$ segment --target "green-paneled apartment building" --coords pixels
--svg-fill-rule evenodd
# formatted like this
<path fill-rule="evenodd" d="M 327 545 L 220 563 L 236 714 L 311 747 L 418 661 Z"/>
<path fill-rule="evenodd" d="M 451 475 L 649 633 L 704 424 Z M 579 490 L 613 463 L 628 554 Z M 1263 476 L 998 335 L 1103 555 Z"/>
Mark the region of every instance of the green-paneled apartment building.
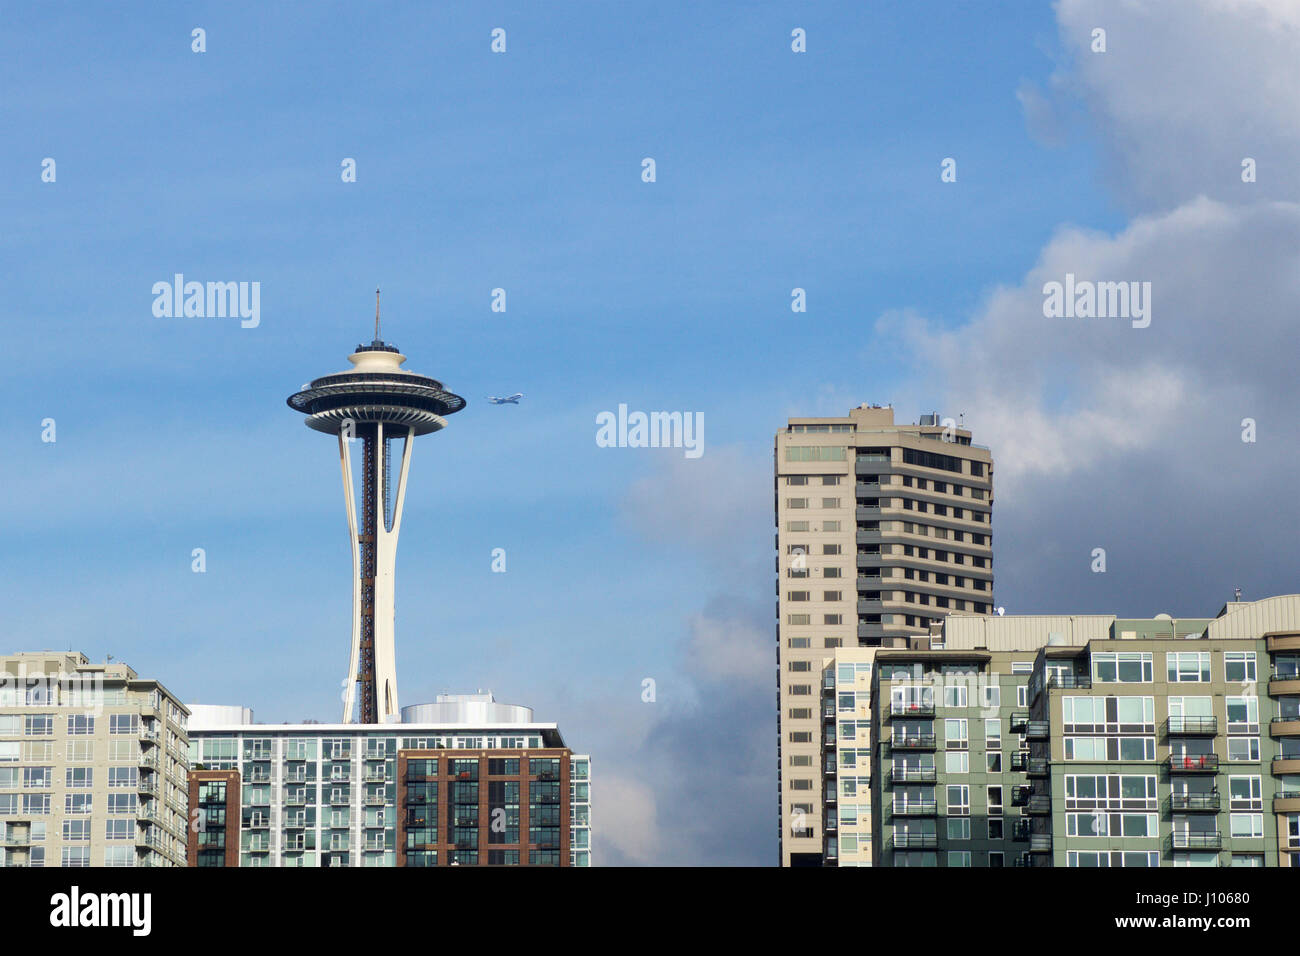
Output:
<path fill-rule="evenodd" d="M 835 649 L 822 666 L 823 861 L 827 865 L 932 866 L 1300 866 L 1300 594 L 1249 602 L 1231 601 L 1212 619 L 1123 619 L 1107 615 L 1012 616 L 952 614 L 909 648 Z"/>

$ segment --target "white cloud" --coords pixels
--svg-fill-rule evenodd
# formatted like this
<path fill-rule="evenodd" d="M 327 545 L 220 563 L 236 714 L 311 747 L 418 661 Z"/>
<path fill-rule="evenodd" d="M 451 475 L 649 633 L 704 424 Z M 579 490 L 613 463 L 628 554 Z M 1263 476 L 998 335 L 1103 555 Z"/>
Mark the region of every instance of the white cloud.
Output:
<path fill-rule="evenodd" d="M 1071 59 L 1054 83 L 1076 91 L 1088 107 L 1103 145 L 1109 152 L 1113 178 L 1122 195 L 1139 208 L 1168 208 L 1200 194 L 1221 199 L 1297 198 L 1294 174 L 1300 155 L 1300 110 L 1296 106 L 1296 90 L 1300 88 L 1300 5 L 1291 0 L 1154 0 L 1059 0 L 1057 9 L 1061 40 Z M 1259 180 L 1251 186 L 1240 183 L 1241 160 L 1249 155 L 1259 162 Z M 1107 31 L 1107 53 L 1091 53 L 1091 32 L 1099 26 Z"/>

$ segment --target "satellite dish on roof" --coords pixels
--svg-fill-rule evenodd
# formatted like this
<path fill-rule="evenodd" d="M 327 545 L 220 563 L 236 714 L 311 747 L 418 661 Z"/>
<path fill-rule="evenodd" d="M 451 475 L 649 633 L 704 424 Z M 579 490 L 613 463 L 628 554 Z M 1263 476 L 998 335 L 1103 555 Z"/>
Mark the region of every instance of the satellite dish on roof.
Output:
<path fill-rule="evenodd" d="M 1003 616 L 1005 613 L 1005 607 L 1000 606 L 995 609 L 998 616 Z"/>

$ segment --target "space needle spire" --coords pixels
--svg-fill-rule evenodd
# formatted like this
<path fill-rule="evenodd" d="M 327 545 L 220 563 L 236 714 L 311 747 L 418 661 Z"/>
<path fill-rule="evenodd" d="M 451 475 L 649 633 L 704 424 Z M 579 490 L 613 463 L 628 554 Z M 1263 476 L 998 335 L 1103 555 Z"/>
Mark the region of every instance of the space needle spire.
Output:
<path fill-rule="evenodd" d="M 306 415 L 308 428 L 337 436 L 353 562 L 353 606 L 351 645 L 343 713 L 343 722 L 380 723 L 399 719 L 394 636 L 395 556 L 414 438 L 446 427 L 446 416 L 465 408 L 465 399 L 446 390 L 440 381 L 401 369 L 407 357 L 380 338 L 379 293 L 376 289 L 375 338 L 369 346 L 361 345 L 347 358 L 354 368 L 319 378 L 287 399 L 288 406 Z M 350 446 L 362 441 L 360 522 L 354 485 Z M 393 440 L 402 441 L 397 482 L 393 482 Z"/>

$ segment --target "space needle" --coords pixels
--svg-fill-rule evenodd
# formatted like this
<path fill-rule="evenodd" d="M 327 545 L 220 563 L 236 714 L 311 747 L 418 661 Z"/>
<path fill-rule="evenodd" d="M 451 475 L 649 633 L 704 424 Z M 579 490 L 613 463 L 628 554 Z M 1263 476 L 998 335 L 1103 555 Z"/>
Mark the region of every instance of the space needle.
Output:
<path fill-rule="evenodd" d="M 290 407 L 307 415 L 306 424 L 312 429 L 337 436 L 353 561 L 353 606 L 350 661 L 343 708 L 343 722 L 382 723 L 399 719 L 394 636 L 394 564 L 414 437 L 438 431 L 447 425 L 445 417 L 466 407 L 465 399 L 446 390 L 440 381 L 400 369 L 407 357 L 380 338 L 379 293 L 376 289 L 375 339 L 368 345 L 359 345 L 348 358 L 353 369 L 318 378 L 286 400 Z M 358 526 L 350 447 L 355 440 L 362 441 L 361 522 Z M 393 440 L 402 440 L 398 479 L 393 484 Z"/>

